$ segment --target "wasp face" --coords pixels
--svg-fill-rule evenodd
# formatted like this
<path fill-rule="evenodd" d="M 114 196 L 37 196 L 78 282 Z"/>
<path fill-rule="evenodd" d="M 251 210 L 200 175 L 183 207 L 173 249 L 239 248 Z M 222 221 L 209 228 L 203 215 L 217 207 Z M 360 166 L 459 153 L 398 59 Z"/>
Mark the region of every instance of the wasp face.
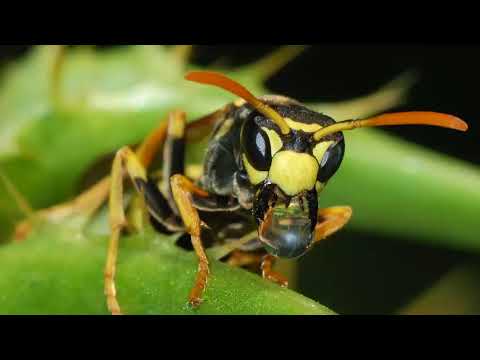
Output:
<path fill-rule="evenodd" d="M 251 183 L 257 188 L 253 211 L 259 227 L 259 237 L 269 252 L 276 256 L 294 258 L 303 255 L 313 242 L 318 209 L 317 192 L 321 191 L 327 182 L 337 171 L 343 158 L 344 150 L 344 139 L 341 133 L 330 134 L 319 141 L 314 141 L 313 134 L 322 128 L 335 123 L 333 119 L 310 110 L 299 104 L 289 100 L 284 100 L 280 103 L 266 100 L 268 104 L 283 116 L 291 130 L 288 134 L 284 135 L 275 123 L 253 109 L 248 114 L 241 132 L 241 150 L 242 161 Z"/>

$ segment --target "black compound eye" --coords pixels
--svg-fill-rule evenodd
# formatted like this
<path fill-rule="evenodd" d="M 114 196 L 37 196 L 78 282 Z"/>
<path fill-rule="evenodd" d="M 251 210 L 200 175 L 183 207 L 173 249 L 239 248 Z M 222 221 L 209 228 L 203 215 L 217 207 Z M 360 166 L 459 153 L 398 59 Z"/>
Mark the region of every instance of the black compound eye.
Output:
<path fill-rule="evenodd" d="M 328 149 L 325 153 L 320 164 L 320 169 L 318 175 L 318 180 L 323 183 L 327 182 L 337 171 L 343 159 L 345 148 L 345 143 L 343 138 L 338 143 Z"/>
<path fill-rule="evenodd" d="M 241 139 L 242 149 L 251 165 L 257 170 L 262 171 L 267 171 L 269 168 L 272 160 L 270 143 L 268 137 L 264 131 L 257 125 L 253 119 L 248 119 L 245 123 L 242 130 Z"/>

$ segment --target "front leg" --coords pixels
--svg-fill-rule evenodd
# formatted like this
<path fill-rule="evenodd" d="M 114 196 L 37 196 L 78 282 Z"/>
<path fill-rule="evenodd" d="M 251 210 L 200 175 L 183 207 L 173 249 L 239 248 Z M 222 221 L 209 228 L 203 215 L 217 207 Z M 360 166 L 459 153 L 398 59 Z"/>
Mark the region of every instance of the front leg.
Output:
<path fill-rule="evenodd" d="M 339 230 L 348 223 L 352 215 L 352 208 L 348 206 L 338 206 L 334 207 L 331 207 L 318 210 L 317 224 L 315 228 L 315 234 L 314 243 L 324 239 Z"/>
<path fill-rule="evenodd" d="M 209 263 L 201 241 L 201 221 L 197 210 L 193 205 L 192 195 L 207 198 L 209 194 L 195 185 L 187 178 L 181 174 L 177 174 L 172 176 L 170 181 L 173 197 L 187 232 L 190 234 L 193 247 L 199 259 L 199 264 L 195 284 L 189 295 L 189 302 L 192 307 L 198 307 L 202 301 L 202 295 L 206 287 L 209 273 Z"/>
<path fill-rule="evenodd" d="M 109 219 L 111 231 L 104 274 L 104 290 L 109 311 L 114 315 L 118 315 L 122 314 L 118 300 L 115 281 L 116 269 L 120 234 L 122 230 L 126 225 L 125 213 L 123 207 L 123 171 L 125 168 L 132 179 L 142 179 L 146 182 L 146 171 L 133 151 L 129 147 L 125 147 L 117 152 L 113 163 L 111 175 L 111 182 L 109 202 Z"/>
<path fill-rule="evenodd" d="M 347 206 L 339 206 L 333 207 L 318 210 L 317 223 L 314 232 L 314 240 L 312 245 L 326 238 L 339 230 L 350 220 L 352 213 L 352 208 Z M 287 286 L 288 283 L 285 277 L 278 273 L 272 270 L 273 263 L 276 258 L 271 255 L 266 255 L 263 260 L 261 267 L 263 278 L 274 282 L 282 286 Z"/>
<path fill-rule="evenodd" d="M 281 274 L 272 270 L 275 259 L 276 258 L 272 255 L 265 255 L 262 260 L 261 266 L 262 276 L 265 279 L 273 282 L 276 283 L 282 287 L 288 287 L 288 281 L 286 277 L 285 277 Z"/>

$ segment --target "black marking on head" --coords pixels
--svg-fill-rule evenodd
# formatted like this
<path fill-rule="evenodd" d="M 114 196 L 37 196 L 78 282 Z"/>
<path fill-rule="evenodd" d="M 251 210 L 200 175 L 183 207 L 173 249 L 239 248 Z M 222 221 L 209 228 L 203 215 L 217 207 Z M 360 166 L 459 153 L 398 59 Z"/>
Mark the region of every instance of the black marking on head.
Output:
<path fill-rule="evenodd" d="M 256 170 L 263 171 L 268 171 L 272 160 L 270 140 L 265 132 L 255 122 L 250 119 L 247 119 L 243 126 L 240 139 L 243 151 L 249 162 Z"/>
<path fill-rule="evenodd" d="M 255 124 L 260 128 L 262 127 L 274 130 L 280 137 L 282 141 L 284 150 L 292 150 L 298 152 L 308 152 L 309 149 L 316 144 L 313 140 L 313 133 L 305 132 L 301 130 L 291 129 L 290 133 L 286 135 L 282 134 L 279 127 L 272 121 L 260 113 L 247 103 L 237 109 L 236 116 L 247 122 L 247 124 Z M 310 125 L 317 124 L 322 127 L 326 127 L 335 123 L 335 120 L 327 115 L 316 112 L 293 100 L 286 98 L 282 101 L 277 100 L 275 96 L 271 97 L 264 97 L 263 101 L 284 117 L 292 119 L 293 121 Z M 321 141 L 339 141 L 344 136 L 340 133 L 336 133 L 328 135 Z M 264 166 L 256 170 L 263 170 Z"/>
<path fill-rule="evenodd" d="M 320 166 L 317 178 L 318 181 L 325 183 L 336 173 L 340 166 L 344 156 L 345 148 L 345 144 L 344 139 L 342 133 L 338 133 L 334 135 L 341 136 L 341 139 L 334 145 L 330 147 L 324 155 L 324 158 L 320 161 L 319 166 Z"/>
<path fill-rule="evenodd" d="M 282 138 L 283 146 L 283 150 L 290 150 L 298 152 L 306 152 L 311 146 L 312 142 L 312 138 L 311 134 L 302 131 L 292 130 L 292 135 Z"/>
<path fill-rule="evenodd" d="M 272 108 L 285 118 L 289 118 L 297 122 L 308 124 L 317 124 L 323 127 L 331 125 L 335 123 L 334 119 L 324 114 L 313 111 L 304 106 L 305 105 L 295 104 L 281 105 L 267 102 Z M 272 121 L 268 119 L 262 114 L 250 107 L 250 112 L 249 117 L 253 117 L 255 122 L 259 125 L 279 131 L 279 127 Z"/>

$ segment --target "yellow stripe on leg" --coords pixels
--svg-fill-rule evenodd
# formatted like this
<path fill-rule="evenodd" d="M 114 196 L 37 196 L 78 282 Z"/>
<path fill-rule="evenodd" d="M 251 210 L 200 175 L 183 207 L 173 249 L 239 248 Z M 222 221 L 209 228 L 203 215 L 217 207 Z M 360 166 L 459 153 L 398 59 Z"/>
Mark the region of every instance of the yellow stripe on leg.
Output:
<path fill-rule="evenodd" d="M 120 306 L 117 299 L 117 295 L 115 283 L 116 267 L 118 252 L 119 238 L 122 230 L 126 225 L 125 213 L 123 207 L 123 169 L 125 168 L 133 182 L 139 178 L 146 181 L 146 170 L 140 162 L 136 154 L 128 147 L 124 147 L 117 152 L 112 165 L 109 204 L 109 217 L 111 232 L 104 274 L 104 290 L 109 311 L 113 314 L 121 314 Z"/>

